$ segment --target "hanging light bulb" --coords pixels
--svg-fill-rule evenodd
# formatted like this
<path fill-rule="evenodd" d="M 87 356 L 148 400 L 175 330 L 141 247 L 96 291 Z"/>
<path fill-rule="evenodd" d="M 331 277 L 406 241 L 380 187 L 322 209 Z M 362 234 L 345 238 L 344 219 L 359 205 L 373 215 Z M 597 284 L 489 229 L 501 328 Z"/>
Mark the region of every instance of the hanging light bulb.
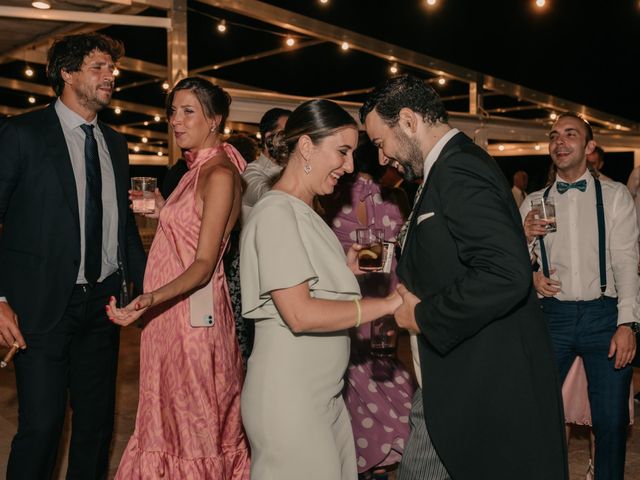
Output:
<path fill-rule="evenodd" d="M 555 121 L 557 118 L 557 114 L 554 112 L 552 112 L 549 116 L 550 119 Z"/>
<path fill-rule="evenodd" d="M 443 77 L 439 77 L 437 81 L 439 85 L 445 85 L 446 83 L 446 79 Z"/>
<path fill-rule="evenodd" d="M 33 96 L 29 96 L 28 98 L 28 102 L 31 104 L 35 104 L 36 100 L 37 99 Z"/>
<path fill-rule="evenodd" d="M 122 111 L 120 107 L 115 107 L 114 109 L 114 113 L 118 115 L 122 113 Z"/>
<path fill-rule="evenodd" d="M 156 122 L 160 122 L 161 118 L 159 115 L 155 115 L 154 117 L 154 121 Z"/>
<path fill-rule="evenodd" d="M 395 63 L 391 65 L 389 69 L 390 73 L 395 74 L 399 73 L 398 72 L 398 65 Z"/>
<path fill-rule="evenodd" d="M 324 5 L 324 4 L 328 4 L 328 1 L 330 0 L 320 0 L 320 3 Z"/>
<path fill-rule="evenodd" d="M 538 8 L 541 8 L 545 6 L 546 2 L 545 0 L 536 0 L 536 2 L 535 3 Z"/>
<path fill-rule="evenodd" d="M 288 36 L 286 40 L 286 45 L 290 47 L 293 47 L 291 46 L 295 45 L 295 39 L 293 37 L 289 36 Z"/>
<path fill-rule="evenodd" d="M 341 45 L 341 49 L 345 51 L 349 50 L 350 46 L 348 42 L 344 41 Z"/>
<path fill-rule="evenodd" d="M 148 126 L 149 124 L 149 122 L 148 121 L 144 121 L 143 124 L 144 126 Z"/>
<path fill-rule="evenodd" d="M 34 1 L 32 2 L 32 6 L 35 8 L 44 10 L 52 8 L 49 2 L 47 1 L 41 0 L 39 1 Z"/>
<path fill-rule="evenodd" d="M 231 131 L 229 127 L 225 127 L 224 129 L 224 133 L 228 135 L 229 133 L 230 135 Z"/>
<path fill-rule="evenodd" d="M 505 150 L 505 146 L 501 144 L 498 146 L 498 150 L 500 151 L 504 151 Z"/>
<path fill-rule="evenodd" d="M 158 157 L 162 157 L 163 156 L 163 152 L 162 151 L 158 151 L 157 154 Z"/>
<path fill-rule="evenodd" d="M 146 137 L 142 137 L 141 139 L 142 143 L 146 143 L 144 144 L 148 143 L 148 138 Z"/>
<path fill-rule="evenodd" d="M 538 144 L 537 143 L 534 147 L 534 150 L 539 151 L 541 148 L 542 147 Z"/>
<path fill-rule="evenodd" d="M 221 33 L 224 33 L 227 29 L 226 23 L 225 20 L 221 20 L 218 24 L 217 26 L 217 30 Z"/>
<path fill-rule="evenodd" d="M 28 65 L 27 65 L 24 71 L 25 76 L 29 77 L 29 78 L 33 77 L 34 73 L 34 70 Z"/>
<path fill-rule="evenodd" d="M 133 150 L 135 151 L 133 152 L 138 152 L 140 151 L 140 147 L 136 145 L 137 146 L 134 146 Z"/>
<path fill-rule="evenodd" d="M 255 135 L 258 140 L 262 139 L 262 136 L 260 132 L 257 132 Z"/>
<path fill-rule="evenodd" d="M 162 83 L 162 89 L 164 90 L 168 90 L 170 87 L 169 83 L 166 81 Z"/>
<path fill-rule="evenodd" d="M 116 67 L 113 71 L 113 75 L 114 77 L 118 77 L 120 74 L 120 70 L 117 68 Z"/>
<path fill-rule="evenodd" d="M 434 6 L 437 2 L 437 0 L 427 0 L 426 3 L 430 6 Z"/>

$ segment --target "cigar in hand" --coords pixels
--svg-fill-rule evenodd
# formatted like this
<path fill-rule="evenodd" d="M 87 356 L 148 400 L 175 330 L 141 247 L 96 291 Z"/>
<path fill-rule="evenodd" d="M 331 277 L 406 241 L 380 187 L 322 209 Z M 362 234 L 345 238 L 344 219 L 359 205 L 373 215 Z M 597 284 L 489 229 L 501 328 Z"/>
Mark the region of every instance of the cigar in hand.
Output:
<path fill-rule="evenodd" d="M 2 361 L 0 361 L 0 368 L 5 368 L 19 350 L 19 346 L 17 342 L 14 342 L 11 348 Z"/>

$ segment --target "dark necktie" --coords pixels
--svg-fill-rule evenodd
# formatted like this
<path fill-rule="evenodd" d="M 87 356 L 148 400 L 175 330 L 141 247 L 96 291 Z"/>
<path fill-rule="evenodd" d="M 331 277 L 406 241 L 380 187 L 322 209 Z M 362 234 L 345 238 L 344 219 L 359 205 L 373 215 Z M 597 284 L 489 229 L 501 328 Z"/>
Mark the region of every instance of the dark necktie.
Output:
<path fill-rule="evenodd" d="M 417 190 L 414 200 L 414 204 L 412 209 L 406 221 L 401 228 L 398 234 L 397 239 L 397 244 L 400 246 L 401 252 L 404 248 L 404 246 L 409 227 L 414 215 L 423 189 L 426 182 L 423 181 Z"/>
<path fill-rule="evenodd" d="M 85 201 L 85 247 L 84 270 L 85 278 L 89 284 L 95 284 L 100 278 L 102 262 L 102 220 L 103 216 L 102 199 L 102 185 L 100 163 L 97 144 L 93 131 L 94 125 L 84 124 L 80 126 L 85 133 L 84 149 L 86 176 Z"/>
<path fill-rule="evenodd" d="M 576 182 L 570 183 L 559 181 L 557 183 L 557 190 L 560 194 L 564 194 L 569 189 L 575 188 L 582 192 L 586 191 L 587 182 L 583 179 Z"/>

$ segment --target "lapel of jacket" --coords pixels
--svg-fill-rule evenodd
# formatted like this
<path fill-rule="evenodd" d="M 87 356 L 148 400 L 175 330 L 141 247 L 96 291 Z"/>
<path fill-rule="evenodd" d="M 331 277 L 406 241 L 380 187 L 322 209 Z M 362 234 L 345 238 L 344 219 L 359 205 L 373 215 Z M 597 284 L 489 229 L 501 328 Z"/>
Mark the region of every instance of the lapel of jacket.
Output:
<path fill-rule="evenodd" d="M 79 233 L 79 222 L 78 199 L 75 178 L 67 145 L 60 122 L 54 107 L 55 103 L 54 101 L 43 111 L 43 116 L 42 129 L 47 147 L 46 151 L 55 165 L 55 170 L 57 174 L 63 190 L 64 196 L 72 213 L 78 233 Z"/>
<path fill-rule="evenodd" d="M 414 213 L 412 216 L 411 222 L 408 228 L 407 237 L 405 240 L 405 247 L 403 252 L 408 252 L 411 248 L 417 224 L 418 212 L 423 201 L 429 190 L 429 185 L 433 177 L 433 173 L 444 160 L 458 149 L 457 147 L 463 143 L 472 141 L 464 133 L 460 132 L 448 141 L 430 170 L 424 186 L 414 205 Z M 405 275 L 400 275 L 405 277 L 411 267 L 405 263 L 408 261 L 408 256 L 403 253 L 398 264 L 397 269 Z"/>

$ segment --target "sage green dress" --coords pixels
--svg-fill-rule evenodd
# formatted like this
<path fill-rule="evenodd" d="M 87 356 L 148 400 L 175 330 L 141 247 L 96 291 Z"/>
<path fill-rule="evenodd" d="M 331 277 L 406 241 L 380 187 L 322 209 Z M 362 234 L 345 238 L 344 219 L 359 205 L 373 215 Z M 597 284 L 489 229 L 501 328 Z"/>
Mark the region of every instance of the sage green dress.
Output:
<path fill-rule="evenodd" d="M 350 339 L 346 330 L 324 334 L 294 334 L 280 316 L 271 298 L 270 291 L 296 286 L 306 281 L 314 298 L 349 301 L 360 297 L 359 286 L 353 274 L 346 265 L 345 253 L 335 235 L 320 217 L 304 202 L 281 191 L 270 191 L 257 203 L 243 227 L 241 238 L 241 262 L 240 273 L 242 292 L 243 316 L 255 320 L 255 343 L 249 361 L 241 402 L 242 419 L 251 445 L 251 480 L 353 480 L 357 478 L 356 455 L 349 417 L 342 397 L 343 381 L 349 358 Z"/>

